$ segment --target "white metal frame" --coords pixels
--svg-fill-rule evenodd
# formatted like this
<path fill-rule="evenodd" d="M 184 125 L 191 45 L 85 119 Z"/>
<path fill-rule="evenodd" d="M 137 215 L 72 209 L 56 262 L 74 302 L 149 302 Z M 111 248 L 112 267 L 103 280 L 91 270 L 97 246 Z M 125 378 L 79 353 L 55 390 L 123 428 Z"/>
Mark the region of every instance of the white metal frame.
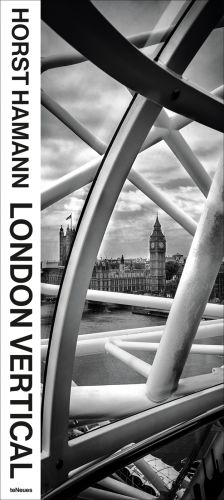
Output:
<path fill-rule="evenodd" d="M 66 480 L 71 470 L 108 453 L 112 453 L 129 442 L 134 432 L 135 442 L 179 422 L 184 418 L 191 418 L 220 404 L 222 396 L 222 369 L 215 370 L 214 373 L 189 379 L 180 379 L 189 351 L 214 352 L 211 346 L 192 346 L 195 335 L 220 332 L 222 325 L 220 321 L 198 326 L 204 313 L 219 319 L 222 314 L 222 307 L 207 303 L 223 254 L 221 250 L 223 214 L 221 199 L 222 169 L 220 164 L 212 183 L 205 170 L 177 130 L 189 123 L 192 117 L 218 130 L 223 130 L 223 102 L 213 95 L 223 95 L 223 88 L 219 88 L 211 95 L 184 81 L 180 76 L 220 16 L 220 3 L 215 0 L 217 13 L 210 0 L 195 3 L 183 13 L 176 27 L 150 34 L 155 43 L 167 33 L 169 39 L 157 54 L 153 62 L 119 35 L 118 39 L 125 67 L 118 69 L 113 51 L 113 41 L 118 33 L 93 11 L 93 17 L 109 30 L 111 42 L 108 46 L 108 63 L 96 52 L 97 45 L 103 41 L 95 35 L 96 46 L 91 49 L 92 26 L 88 34 L 90 41 L 90 58 L 119 81 L 139 92 L 132 100 L 109 146 L 105 144 L 43 92 L 41 103 L 67 126 L 103 157 L 60 179 L 42 195 L 42 208 L 46 208 L 67 194 L 95 179 L 83 213 L 61 287 L 49 346 L 45 386 L 43 394 L 42 453 L 43 490 L 47 491 Z M 174 301 L 153 297 L 138 297 L 87 290 L 98 250 L 118 196 L 127 177 L 195 237 Z M 152 340 L 149 332 L 125 333 L 129 346 L 116 331 L 113 341 L 106 335 L 84 338 L 78 341 L 77 350 L 88 354 L 100 348 L 118 358 L 148 378 L 147 384 L 88 387 L 72 386 L 72 372 L 80 321 L 86 297 L 90 300 L 98 300 L 145 305 L 154 302 L 158 308 L 171 309 L 163 335 L 160 328 L 152 330 L 150 334 L 163 339 L 158 346 L 141 343 L 141 348 L 158 350 L 151 367 L 126 351 L 127 347 L 136 350 L 133 340 Z M 207 198 L 199 225 L 179 209 L 135 170 L 131 169 L 138 153 L 163 138 Z M 122 420 L 68 442 L 67 433 L 69 416 L 88 421 L 126 417 Z M 65 38 L 79 48 L 83 45 L 72 29 L 68 3 L 62 14 L 61 25 L 52 14 L 50 2 L 46 1 L 43 7 L 45 20 L 60 34 L 63 27 L 63 16 L 67 17 L 68 27 Z M 85 58 L 77 53 L 70 57 L 59 56 L 44 59 L 43 69 L 82 62 Z M 161 109 L 165 104 L 169 109 L 186 114 L 187 118 L 175 116 L 171 121 Z M 77 7 L 77 20 L 85 22 L 80 1 Z M 44 285 L 45 293 L 57 292 L 55 287 Z M 130 67 L 132 57 L 137 69 L 134 77 Z M 143 35 L 134 39 L 140 46 L 147 36 Z M 201 277 L 206 267 L 210 278 L 205 280 Z M 42 349 L 46 355 L 47 343 L 43 342 Z M 158 128 L 152 128 L 157 119 Z M 157 405 L 163 399 L 165 404 Z"/>

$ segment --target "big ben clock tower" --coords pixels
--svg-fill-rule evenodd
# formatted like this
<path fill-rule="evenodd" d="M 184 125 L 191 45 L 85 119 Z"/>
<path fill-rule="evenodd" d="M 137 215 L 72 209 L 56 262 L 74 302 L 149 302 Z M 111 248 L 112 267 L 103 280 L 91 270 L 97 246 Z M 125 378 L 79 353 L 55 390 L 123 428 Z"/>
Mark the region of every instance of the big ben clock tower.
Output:
<path fill-rule="evenodd" d="M 166 282 L 165 263 L 166 241 L 165 237 L 161 230 L 161 226 L 157 215 L 152 234 L 151 233 L 149 242 L 150 258 L 150 288 L 152 292 L 160 292 L 164 290 Z"/>

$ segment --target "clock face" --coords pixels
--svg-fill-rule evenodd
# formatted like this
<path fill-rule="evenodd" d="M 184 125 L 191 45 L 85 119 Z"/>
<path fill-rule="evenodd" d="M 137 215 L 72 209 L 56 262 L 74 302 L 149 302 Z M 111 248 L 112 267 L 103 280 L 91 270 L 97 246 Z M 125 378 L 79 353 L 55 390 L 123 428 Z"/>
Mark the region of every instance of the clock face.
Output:
<path fill-rule="evenodd" d="M 153 241 L 151 244 L 151 249 L 154 249 L 155 247 L 155 243 Z"/>
<path fill-rule="evenodd" d="M 164 247 L 164 246 L 163 242 L 159 242 L 159 248 L 163 249 Z"/>

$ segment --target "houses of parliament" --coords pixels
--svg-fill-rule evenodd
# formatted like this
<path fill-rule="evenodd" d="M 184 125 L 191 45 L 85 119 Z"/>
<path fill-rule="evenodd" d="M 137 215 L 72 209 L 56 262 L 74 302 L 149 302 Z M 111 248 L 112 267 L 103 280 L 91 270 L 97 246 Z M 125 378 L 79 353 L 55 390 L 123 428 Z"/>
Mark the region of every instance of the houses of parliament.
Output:
<path fill-rule="evenodd" d="M 120 258 L 114 259 L 100 259 L 95 263 L 89 287 L 90 289 L 129 293 L 163 293 L 166 285 L 166 275 L 165 268 L 166 240 L 161 228 L 159 220 L 157 215 L 152 233 L 149 238 L 149 253 L 150 259 L 124 259 L 123 254 Z M 53 284 L 60 284 L 67 259 L 73 242 L 75 237 L 75 229 L 68 226 L 65 233 L 61 225 L 59 232 L 59 262 L 52 262 L 42 263 L 41 275 L 41 281 Z"/>
<path fill-rule="evenodd" d="M 178 253 L 168 257 L 166 255 L 166 238 L 162 231 L 158 216 L 157 215 L 152 232 L 149 237 L 149 253 L 148 258 L 134 259 L 125 259 L 123 255 L 116 259 L 98 259 L 94 266 L 89 286 L 90 289 L 129 293 L 142 294 L 146 293 L 171 297 L 175 295 L 179 280 L 182 273 L 185 261 L 183 255 Z M 56 284 L 60 284 L 64 271 L 65 265 L 75 237 L 75 229 L 71 227 L 67 226 L 66 233 L 61 226 L 59 233 L 59 261 L 49 261 L 41 263 L 41 281 L 45 283 Z M 221 266 L 214 285 L 210 298 L 214 302 L 224 302 L 224 261 Z M 169 278 L 166 266 L 170 265 L 171 262 L 177 268 Z"/>

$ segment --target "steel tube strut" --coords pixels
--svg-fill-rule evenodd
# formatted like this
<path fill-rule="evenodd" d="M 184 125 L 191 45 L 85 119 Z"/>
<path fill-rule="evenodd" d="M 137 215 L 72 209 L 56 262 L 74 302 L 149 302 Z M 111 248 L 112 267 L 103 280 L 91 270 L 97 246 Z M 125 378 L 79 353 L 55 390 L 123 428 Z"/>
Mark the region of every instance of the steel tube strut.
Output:
<path fill-rule="evenodd" d="M 176 389 L 201 318 L 223 258 L 223 224 L 224 220 L 223 207 L 223 165 L 222 160 L 218 167 L 198 226 L 177 291 L 166 325 L 163 337 L 153 363 L 147 383 L 147 390 L 150 398 L 155 401 L 162 401 L 169 397 Z"/>
<path fill-rule="evenodd" d="M 136 467 L 140 470 L 147 480 L 153 484 L 160 493 L 169 491 L 169 489 L 168 488 L 160 477 L 158 473 L 156 473 L 152 466 L 148 463 L 146 461 L 143 457 L 135 462 Z"/>
<path fill-rule="evenodd" d="M 133 370 L 140 374 L 144 377 L 147 378 L 149 374 L 151 366 L 147 363 L 140 359 L 126 352 L 126 351 L 120 348 L 123 346 L 119 346 L 110 341 L 105 344 L 105 351 L 121 361 L 128 366 Z"/>
<path fill-rule="evenodd" d="M 102 302 L 117 304 L 129 305 L 143 307 L 148 307 L 157 310 L 161 310 L 170 311 L 171 307 L 173 303 L 173 299 L 161 297 L 151 296 L 147 296 L 131 294 L 127 294 L 119 292 L 113 292 L 89 289 L 87 292 L 86 299 L 91 301 Z M 223 314 L 223 306 L 218 304 L 207 303 L 203 313 L 203 317 L 213 318 L 215 319 L 222 318 Z M 59 289 L 59 285 L 55 285 L 43 283 L 41 283 L 41 291 L 44 295 L 57 296 Z"/>
<path fill-rule="evenodd" d="M 134 169 L 132 169 L 128 177 L 129 180 L 142 192 L 158 206 L 161 208 L 174 220 L 190 234 L 193 236 L 196 230 L 197 224 L 193 218 L 188 215 L 173 202 L 169 198 L 163 191 L 159 189 L 146 179 Z"/>
<path fill-rule="evenodd" d="M 117 480 L 110 477 L 107 477 L 97 483 L 99 485 L 112 491 L 125 495 L 130 495 L 130 496 L 138 499 L 139 500 L 150 500 L 154 499 L 155 500 L 155 496 L 152 496 L 152 495 L 145 492 L 140 489 L 136 489 L 136 488 L 125 483 Z"/>
<path fill-rule="evenodd" d="M 122 349 L 127 349 L 133 351 L 139 350 L 153 352 L 157 351 L 159 347 L 159 343 L 135 341 L 127 341 L 119 339 L 114 339 L 114 344 Z M 192 344 L 190 352 L 192 354 L 207 354 L 224 356 L 224 349 L 223 345 L 216 345 Z M 107 343 L 104 348 L 107 350 Z"/>
<path fill-rule="evenodd" d="M 157 334 L 162 335 L 163 329 L 166 325 L 157 325 L 157 326 L 134 328 L 130 328 L 111 331 L 98 332 L 86 334 L 82 334 L 82 340 L 95 339 L 103 338 L 109 335 L 113 337 L 114 336 L 122 336 L 126 338 L 127 335 L 140 334 L 146 333 L 150 336 L 152 334 Z M 224 324 L 223 319 L 217 319 L 213 320 L 201 321 L 199 328 L 197 332 L 197 338 L 207 338 L 214 333 L 216 337 L 217 336 L 222 335 L 223 331 Z M 46 339 L 41 339 L 41 343 L 46 343 Z"/>
<path fill-rule="evenodd" d="M 41 104 L 56 117 L 78 136 L 87 144 L 97 152 L 102 155 L 106 149 L 106 144 L 97 137 L 90 131 L 80 122 L 76 119 L 45 92 L 45 91 L 41 90 Z"/>
<path fill-rule="evenodd" d="M 137 499 L 141 497 L 134 497 L 129 495 L 129 496 L 113 492 L 100 489 L 92 487 L 89 487 L 89 488 L 85 490 L 78 495 L 78 500 L 130 500 L 139 500 Z M 139 490 L 136 490 L 136 494 L 137 494 Z"/>
<path fill-rule="evenodd" d="M 162 336 L 162 332 L 152 334 L 141 334 L 118 336 L 114 338 L 115 343 L 124 349 L 131 350 L 140 350 L 154 352 L 158 349 L 159 345 L 158 340 L 160 340 Z M 105 353 L 105 346 L 110 338 L 110 332 L 107 332 L 107 336 L 105 338 L 82 340 L 82 335 L 78 340 L 76 350 L 76 357 L 86 356 L 101 353 Z M 215 345 L 193 344 L 191 350 L 191 354 L 197 353 L 198 354 L 207 354 L 224 356 L 223 345 Z M 42 362 L 46 357 L 48 346 L 48 341 L 41 344 L 41 356 Z M 220 325 L 219 330 L 220 335 L 223 335 L 223 325 Z M 217 329 L 215 330 L 212 336 L 217 336 Z M 147 341 L 147 348 L 144 347 L 145 341 Z M 131 357 L 130 360 L 130 367 L 131 365 Z M 148 377 L 149 369 L 147 374 L 146 372 Z"/>
<path fill-rule="evenodd" d="M 204 195 L 207 196 L 209 190 L 211 185 L 211 180 L 209 176 L 204 168 L 183 137 L 179 131 L 170 129 L 171 125 L 171 121 L 168 115 L 165 110 L 162 110 L 159 116 L 157 121 L 159 126 L 167 127 L 169 131 L 168 135 L 164 137 L 164 140 L 181 164 Z"/>

